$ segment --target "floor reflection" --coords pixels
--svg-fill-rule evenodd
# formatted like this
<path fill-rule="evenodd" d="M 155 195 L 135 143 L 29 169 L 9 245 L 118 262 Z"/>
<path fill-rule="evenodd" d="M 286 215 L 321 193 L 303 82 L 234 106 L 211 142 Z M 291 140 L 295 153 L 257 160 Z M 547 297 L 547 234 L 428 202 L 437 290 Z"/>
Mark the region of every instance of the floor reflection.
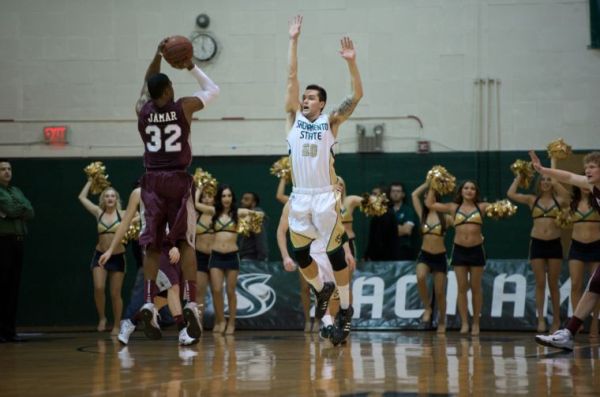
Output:
<path fill-rule="evenodd" d="M 427 395 L 446 396 L 498 395 L 577 396 L 597 395 L 600 388 L 600 343 L 582 338 L 573 353 L 565 353 L 535 345 L 530 333 L 486 333 L 479 337 L 462 337 L 455 333 L 440 335 L 430 332 L 356 332 L 342 347 L 334 347 L 316 335 L 291 332 L 239 332 L 235 336 L 205 335 L 199 344 L 191 347 L 178 347 L 176 335 L 169 335 L 158 341 L 145 340 L 142 336 L 131 339 L 129 346 L 123 347 L 113 338 L 92 339 L 88 334 L 43 340 L 30 344 L 0 346 L 0 367 L 8 369 L 0 378 L 7 395 L 39 395 L 51 390 L 58 395 L 101 395 L 142 393 L 151 396 L 222 396 L 335 396 L 344 395 L 387 396 Z"/>

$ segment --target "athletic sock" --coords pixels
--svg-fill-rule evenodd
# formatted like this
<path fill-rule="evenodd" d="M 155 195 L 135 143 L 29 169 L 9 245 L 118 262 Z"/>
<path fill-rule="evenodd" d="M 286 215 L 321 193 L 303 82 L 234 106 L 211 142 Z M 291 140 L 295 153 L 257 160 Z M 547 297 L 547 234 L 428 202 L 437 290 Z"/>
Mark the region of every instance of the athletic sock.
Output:
<path fill-rule="evenodd" d="M 348 284 L 344 286 L 337 286 L 339 298 L 340 298 L 340 308 L 345 310 L 349 308 L 350 303 L 349 284 Z"/>
<path fill-rule="evenodd" d="M 310 279 L 306 278 L 306 281 L 316 290 L 314 291 L 320 292 L 323 288 L 323 282 L 319 276 L 318 274 L 316 278 Z"/>
<path fill-rule="evenodd" d="M 333 325 L 333 320 L 331 316 L 332 315 L 327 314 L 325 315 L 324 315 L 322 319 L 323 325 L 325 327 L 332 325 Z"/>
<path fill-rule="evenodd" d="M 145 283 L 145 303 L 153 303 L 153 298 L 157 295 L 158 289 L 157 285 L 155 280 L 146 280 Z"/>
<path fill-rule="evenodd" d="M 184 300 L 186 300 L 189 302 L 195 302 L 196 300 L 196 281 L 194 280 L 185 280 L 184 283 Z"/>

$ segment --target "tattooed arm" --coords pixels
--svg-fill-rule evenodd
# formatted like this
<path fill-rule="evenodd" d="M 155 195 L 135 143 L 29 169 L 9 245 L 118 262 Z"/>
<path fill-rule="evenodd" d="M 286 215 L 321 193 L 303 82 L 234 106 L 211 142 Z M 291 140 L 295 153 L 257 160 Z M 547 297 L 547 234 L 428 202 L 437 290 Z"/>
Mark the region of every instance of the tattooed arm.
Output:
<path fill-rule="evenodd" d="M 340 54 L 347 62 L 351 78 L 352 92 L 330 115 L 330 122 L 333 134 L 337 136 L 339 125 L 350 117 L 363 95 L 362 83 L 356 62 L 356 52 L 354 48 L 352 40 L 348 37 L 344 37 L 341 41 L 341 49 Z"/>
<path fill-rule="evenodd" d="M 139 114 L 144 104 L 150 99 L 150 95 L 148 90 L 147 81 L 149 77 L 155 74 L 160 73 L 161 62 L 162 56 L 161 52 L 164 45 L 167 40 L 165 37 L 159 44 L 156 52 L 153 59 L 148 67 L 145 75 L 144 80 L 143 86 L 135 108 L 136 114 Z"/>

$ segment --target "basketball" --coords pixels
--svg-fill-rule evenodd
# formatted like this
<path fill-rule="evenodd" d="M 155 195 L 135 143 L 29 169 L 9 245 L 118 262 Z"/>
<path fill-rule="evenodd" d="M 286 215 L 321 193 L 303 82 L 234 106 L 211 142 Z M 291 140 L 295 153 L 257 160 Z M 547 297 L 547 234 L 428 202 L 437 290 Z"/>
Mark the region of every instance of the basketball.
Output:
<path fill-rule="evenodd" d="M 170 36 L 162 49 L 163 56 L 168 63 L 175 67 L 177 67 L 183 62 L 187 61 L 191 59 L 193 54 L 193 48 L 191 43 L 189 39 L 183 36 Z"/>

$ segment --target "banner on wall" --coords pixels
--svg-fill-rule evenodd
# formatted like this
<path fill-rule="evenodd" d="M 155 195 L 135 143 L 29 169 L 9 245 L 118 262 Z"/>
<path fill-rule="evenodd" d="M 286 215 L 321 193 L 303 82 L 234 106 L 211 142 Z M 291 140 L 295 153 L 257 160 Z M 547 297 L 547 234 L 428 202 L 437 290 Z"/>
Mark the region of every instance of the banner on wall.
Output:
<path fill-rule="evenodd" d="M 352 286 L 354 311 L 353 329 L 379 330 L 422 329 L 420 318 L 424 310 L 417 290 L 414 262 L 366 262 L 358 265 L 353 277 Z M 237 329 L 303 329 L 304 317 L 300 301 L 299 272 L 286 272 L 280 262 L 264 262 L 242 261 L 237 287 Z M 482 330 L 534 330 L 537 326 L 535 310 L 535 289 L 534 276 L 527 260 L 488 260 L 482 280 L 483 304 L 480 324 Z M 447 328 L 458 328 L 460 324 L 457 308 L 457 285 L 455 273 L 451 268 L 447 276 L 446 298 L 447 304 Z M 570 295 L 570 281 L 567 267 L 564 265 L 560 280 L 561 321 L 571 314 Z M 547 293 L 544 310 L 549 323 L 553 320 Z M 212 303 L 207 295 L 207 326 L 212 322 Z M 469 294 L 469 310 L 471 311 L 471 299 Z M 432 291 L 432 281 L 430 276 L 429 285 Z M 226 315 L 229 310 L 226 303 Z"/>

